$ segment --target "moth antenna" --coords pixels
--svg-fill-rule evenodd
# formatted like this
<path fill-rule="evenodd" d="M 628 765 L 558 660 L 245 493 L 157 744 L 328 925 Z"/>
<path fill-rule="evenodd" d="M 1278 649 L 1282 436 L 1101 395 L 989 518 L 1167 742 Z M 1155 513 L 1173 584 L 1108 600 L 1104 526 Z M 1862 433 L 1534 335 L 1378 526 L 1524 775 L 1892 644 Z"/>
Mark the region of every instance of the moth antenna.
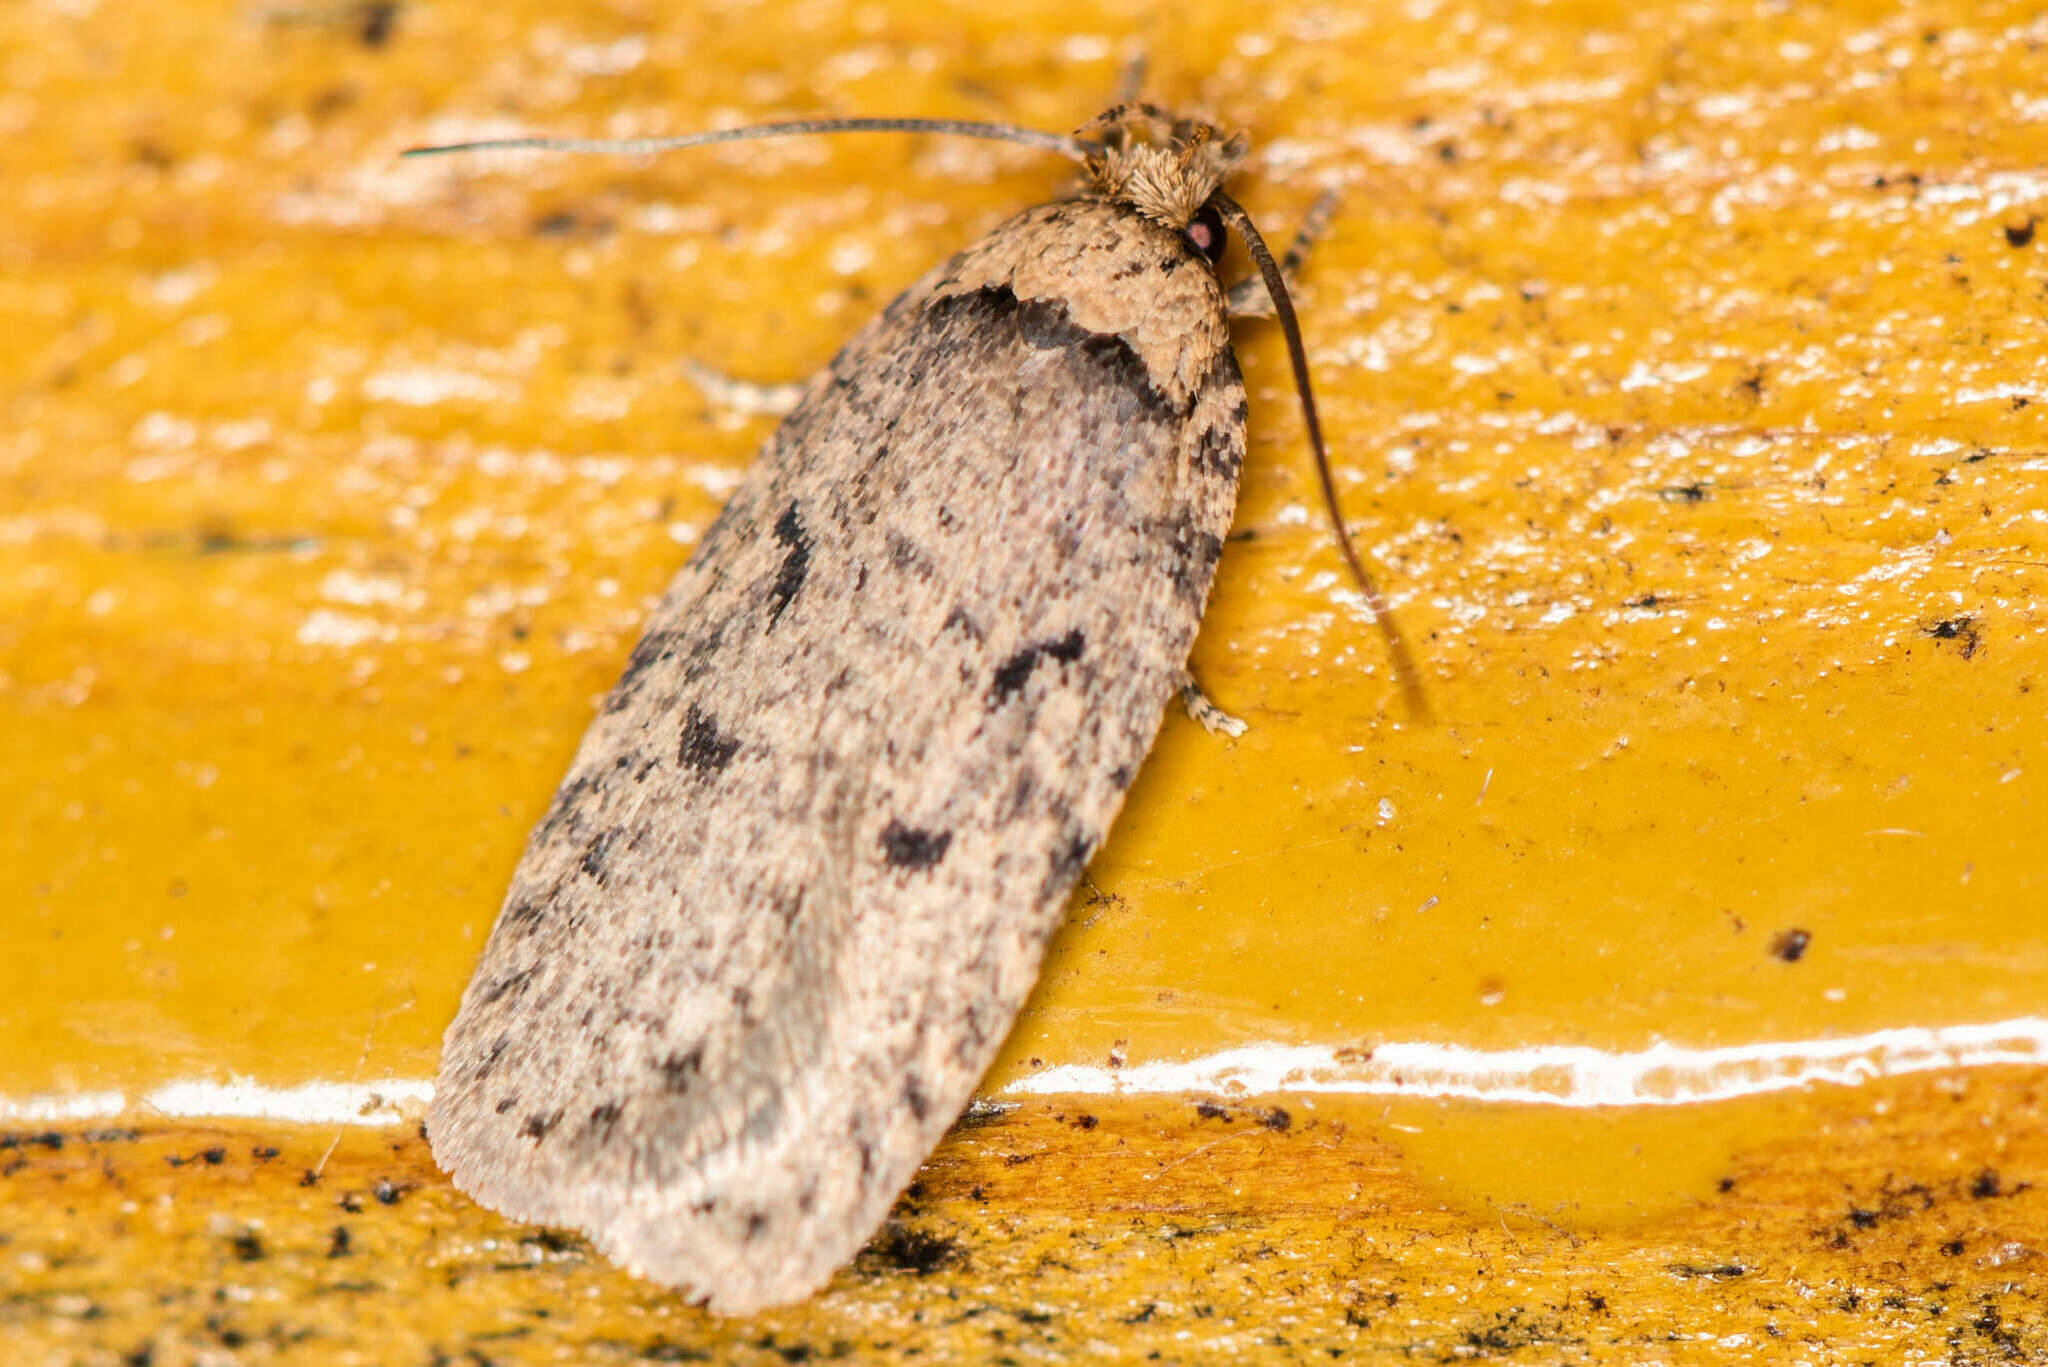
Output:
<path fill-rule="evenodd" d="M 1302 413 L 1325 503 L 1340 552 L 1361 591 L 1385 641 L 1406 705 L 1416 718 L 1427 719 L 1430 711 L 1411 652 L 1386 602 L 1364 566 L 1344 522 L 1309 377 L 1307 358 L 1295 311 L 1282 272 L 1246 210 L 1220 189 L 1213 191 L 1209 199 L 1240 236 L 1261 273 L 1286 340 Z"/>
<path fill-rule="evenodd" d="M 1101 145 L 1079 137 L 998 123 L 920 118 L 848 117 L 797 120 L 682 135 L 612 139 L 585 139 L 532 136 L 499 138 L 408 148 L 401 156 L 416 157 L 463 152 L 521 150 L 620 155 L 643 155 L 728 142 L 800 135 L 860 132 L 905 132 L 957 136 L 1007 142 L 1060 154 L 1078 162 L 1105 151 Z"/>

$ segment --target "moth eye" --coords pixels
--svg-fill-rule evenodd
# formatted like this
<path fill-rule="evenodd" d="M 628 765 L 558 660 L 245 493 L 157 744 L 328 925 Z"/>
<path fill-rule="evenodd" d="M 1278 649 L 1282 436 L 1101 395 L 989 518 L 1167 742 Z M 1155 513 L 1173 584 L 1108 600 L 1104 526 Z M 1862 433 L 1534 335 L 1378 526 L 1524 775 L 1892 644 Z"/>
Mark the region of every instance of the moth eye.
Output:
<path fill-rule="evenodd" d="M 1188 239 L 1212 264 L 1220 260 L 1227 244 L 1227 234 L 1220 215 L 1213 205 L 1203 205 L 1184 231 Z"/>

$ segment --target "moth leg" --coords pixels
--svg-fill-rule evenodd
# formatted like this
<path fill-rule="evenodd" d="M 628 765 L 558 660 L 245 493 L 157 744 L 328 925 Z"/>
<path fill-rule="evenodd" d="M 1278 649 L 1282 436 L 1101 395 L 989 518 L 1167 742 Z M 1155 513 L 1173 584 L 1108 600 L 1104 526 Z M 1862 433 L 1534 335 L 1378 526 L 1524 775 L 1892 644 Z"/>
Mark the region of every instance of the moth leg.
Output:
<path fill-rule="evenodd" d="M 1233 738 L 1240 736 L 1248 729 L 1246 722 L 1225 712 L 1206 696 L 1191 674 L 1184 670 L 1176 690 L 1189 716 L 1213 736 L 1218 734 Z"/>
<path fill-rule="evenodd" d="M 1088 904 L 1092 909 L 1084 922 L 1084 926 L 1091 926 L 1107 912 L 1122 905 L 1122 899 L 1101 889 L 1084 869 L 1080 879 L 1090 893 L 1090 900 Z"/>
<path fill-rule="evenodd" d="M 1279 265 L 1284 280 L 1291 289 L 1296 274 L 1311 247 L 1327 228 L 1339 200 L 1335 191 L 1325 191 L 1312 205 Z M 1253 274 L 1227 290 L 1226 301 L 1230 317 L 1273 317 L 1274 309 L 1261 276 Z"/>
<path fill-rule="evenodd" d="M 786 417 L 801 400 L 805 387 L 802 383 L 767 384 L 739 379 L 692 359 L 684 359 L 681 366 L 687 377 L 712 404 L 746 416 Z"/>

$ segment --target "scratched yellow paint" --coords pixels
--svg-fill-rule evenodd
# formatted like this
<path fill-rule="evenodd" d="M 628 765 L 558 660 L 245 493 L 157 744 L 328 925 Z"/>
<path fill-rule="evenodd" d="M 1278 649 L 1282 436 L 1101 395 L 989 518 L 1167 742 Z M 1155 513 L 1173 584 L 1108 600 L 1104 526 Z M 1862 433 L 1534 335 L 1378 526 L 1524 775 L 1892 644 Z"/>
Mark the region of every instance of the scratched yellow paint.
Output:
<path fill-rule="evenodd" d="M 903 282 L 1010 211 L 1058 191 L 1061 170 L 1024 151 L 877 138 L 758 147 L 658 161 L 394 161 L 409 142 L 502 130 L 661 131 L 810 112 L 915 112 L 1071 126 L 1106 100 L 1127 43 L 1149 50 L 1154 94 L 1244 124 L 1270 157 L 1237 191 L 1278 239 L 1325 184 L 1345 194 L 1299 297 L 1347 509 L 1418 647 L 1433 719 L 1407 716 L 1327 541 L 1272 328 L 1242 329 L 1254 438 L 1240 514 L 1195 662 L 1212 695 L 1253 727 L 1228 745 L 1173 716 L 989 1086 L 1057 1064 L 1185 1059 L 1243 1043 L 1738 1046 L 2042 1015 L 2048 994 L 2041 827 L 2048 483 L 2039 323 L 2048 276 L 2048 114 L 2039 103 L 2041 19 L 2017 3 L 1805 6 L 1567 4 L 1036 6 L 1025 22 L 954 6 L 249 6 L 104 2 L 0 12 L 0 742 L 0 1098 L 54 1097 L 241 1076 L 269 1085 L 425 1076 L 513 859 L 644 612 L 763 435 L 680 381 L 685 356 L 769 380 L 806 374 Z M 1790 1101 L 1609 1114 L 1412 1103 L 1374 1110 L 1397 1180 L 1457 1210 L 1538 1209 L 1578 1223 L 1691 1219 L 1735 1157 L 1800 1170 L 1817 1113 Z M 1280 1157 L 1246 1159 L 1244 1210 L 1318 1198 Z M 247 1178 L 283 1228 L 313 1220 L 260 1164 Z M 1897 1106 L 1941 1112 L 1943 1091 L 1904 1087 Z M 1795 963 L 1770 948 L 1795 928 L 1811 938 Z M 131 1266 L 162 1254 L 136 1225 Z"/>
<path fill-rule="evenodd" d="M 718 1320 L 610 1267 L 579 1238 L 483 1215 L 444 1184 L 410 1131 L 330 1133 L 233 1125 L 31 1133 L 0 1149 L 0 1232 L 8 1236 L 9 1281 L 0 1312 L 10 1362 L 681 1362 L 930 1361 L 1403 1362 L 1469 1359 L 1768 1364 L 1796 1361 L 2037 1361 L 2048 1348 L 2039 1264 L 2048 1239 L 2048 1118 L 2019 1075 L 1830 1092 L 1819 1106 L 1794 1101 L 1802 1127 L 1753 1143 L 1720 1167 L 1707 1195 L 1655 1223 L 1572 1229 L 1548 1209 L 1508 1204 L 1477 1220 L 1417 1184 L 1402 1135 L 1357 1103 L 1196 1109 L 1182 1100 L 1032 1105 L 954 1130 L 875 1242 L 810 1303 L 744 1320 Z M 1782 1098 L 1743 1104 L 1756 1120 L 1786 1120 Z"/>

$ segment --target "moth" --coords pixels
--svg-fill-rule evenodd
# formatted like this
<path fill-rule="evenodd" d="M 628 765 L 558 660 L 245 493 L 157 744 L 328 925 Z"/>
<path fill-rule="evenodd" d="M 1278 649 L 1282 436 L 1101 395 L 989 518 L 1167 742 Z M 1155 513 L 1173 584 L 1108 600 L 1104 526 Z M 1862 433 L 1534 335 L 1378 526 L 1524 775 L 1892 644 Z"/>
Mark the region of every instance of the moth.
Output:
<path fill-rule="evenodd" d="M 908 288 L 811 380 L 658 605 L 527 846 L 446 1041 L 427 1126 L 435 1159 L 481 1203 L 520 1220 L 576 1227 L 628 1268 L 732 1314 L 806 1298 L 858 1251 L 970 1097 L 1028 994 L 1075 883 L 1102 842 L 1175 694 L 1194 695 L 1185 667 L 1235 505 L 1249 410 L 1229 331 L 1233 314 L 1278 315 L 1337 538 L 1409 680 L 1404 650 L 1343 530 L 1283 269 L 1223 183 L 1248 141 L 1146 104 L 1123 104 L 1067 137 L 999 124 L 832 118 L 625 143 L 520 139 L 461 145 L 643 153 L 747 137 L 906 130 L 1008 140 L 1068 155 L 1082 168 L 1077 192 L 1015 216 Z M 1233 230 L 1259 271 L 1234 291 L 1217 274 Z"/>

